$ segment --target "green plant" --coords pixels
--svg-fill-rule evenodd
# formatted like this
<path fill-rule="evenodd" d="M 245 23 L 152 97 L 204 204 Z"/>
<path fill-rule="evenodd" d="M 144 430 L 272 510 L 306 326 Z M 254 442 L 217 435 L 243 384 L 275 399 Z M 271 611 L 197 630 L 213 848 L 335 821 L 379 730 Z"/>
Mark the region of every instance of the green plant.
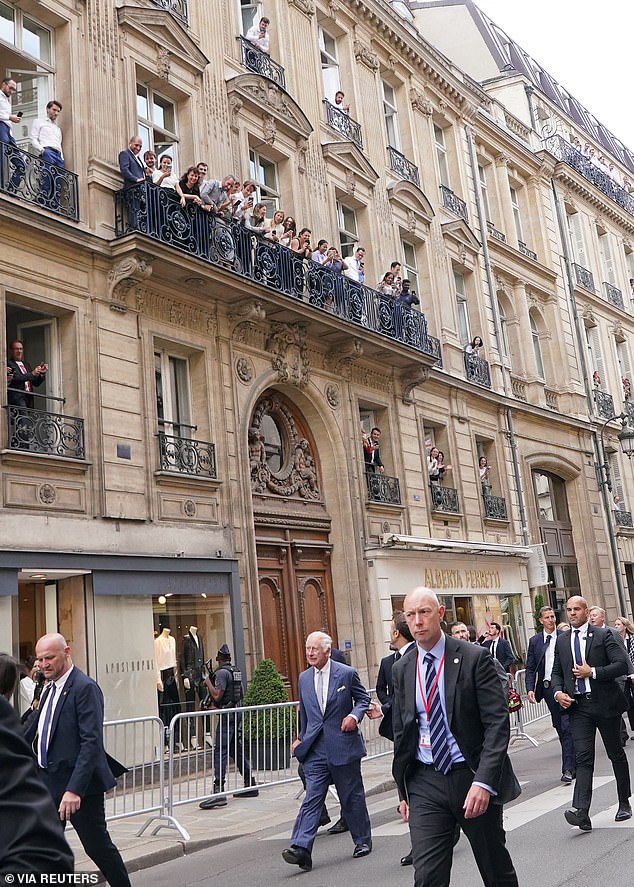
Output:
<path fill-rule="evenodd" d="M 534 621 L 536 633 L 542 630 L 542 626 L 539 620 L 539 613 L 541 609 L 544 605 L 544 599 L 543 594 L 539 593 L 535 595 L 534 606 Z"/>
<path fill-rule="evenodd" d="M 294 731 L 296 716 L 295 707 L 287 705 L 284 707 L 280 707 L 244 713 L 243 732 L 245 737 L 256 739 L 289 737 Z M 256 669 L 243 700 L 243 706 L 273 706 L 277 703 L 289 703 L 289 696 L 281 676 L 272 659 L 264 659 Z"/>

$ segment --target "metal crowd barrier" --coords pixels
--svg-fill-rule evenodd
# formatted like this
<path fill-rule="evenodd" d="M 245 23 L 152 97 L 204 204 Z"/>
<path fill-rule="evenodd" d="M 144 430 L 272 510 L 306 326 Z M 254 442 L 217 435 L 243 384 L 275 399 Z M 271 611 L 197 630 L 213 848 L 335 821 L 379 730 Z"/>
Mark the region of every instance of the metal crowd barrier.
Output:
<path fill-rule="evenodd" d="M 525 678 L 527 670 L 523 669 L 516 672 L 513 682 L 514 688 L 521 697 L 523 704 L 519 710 L 510 714 L 511 728 L 511 735 L 510 744 L 519 740 L 528 740 L 533 746 L 538 747 L 538 742 L 525 731 L 525 727 L 540 720 L 545 717 L 550 717 L 550 712 L 544 700 L 534 705 L 528 701 Z"/>

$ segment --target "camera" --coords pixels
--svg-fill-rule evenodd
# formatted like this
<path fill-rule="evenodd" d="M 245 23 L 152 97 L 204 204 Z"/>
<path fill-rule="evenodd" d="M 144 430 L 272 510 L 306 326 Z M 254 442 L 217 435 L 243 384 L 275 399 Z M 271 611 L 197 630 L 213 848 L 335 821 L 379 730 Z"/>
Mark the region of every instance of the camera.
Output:
<path fill-rule="evenodd" d="M 17 113 L 16 111 L 16 116 L 20 118 L 22 118 L 23 114 L 23 111 L 18 111 Z"/>
<path fill-rule="evenodd" d="M 35 683 L 36 683 L 33 696 L 33 700 L 39 700 L 42 694 L 45 681 L 45 677 L 42 671 L 38 671 Z"/>

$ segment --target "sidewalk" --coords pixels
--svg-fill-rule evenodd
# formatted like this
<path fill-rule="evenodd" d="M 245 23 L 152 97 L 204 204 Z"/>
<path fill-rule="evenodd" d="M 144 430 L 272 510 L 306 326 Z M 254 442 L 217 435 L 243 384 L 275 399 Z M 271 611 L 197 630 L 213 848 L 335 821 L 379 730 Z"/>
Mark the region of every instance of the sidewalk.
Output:
<path fill-rule="evenodd" d="M 261 788 L 259 798 L 235 798 L 228 796 L 229 803 L 226 807 L 207 811 L 200 810 L 197 803 L 188 803 L 174 808 L 174 816 L 190 835 L 191 841 L 185 842 L 176 830 L 161 829 L 157 836 L 152 835 L 156 822 L 139 838 L 135 834 L 148 819 L 146 814 L 108 823 L 111 837 L 121 852 L 129 872 L 139 871 L 208 847 L 265 829 L 289 824 L 289 832 L 300 802 L 297 796 L 301 789 L 301 783 L 297 780 L 288 784 Z M 363 762 L 363 776 L 368 798 L 387 791 L 397 792 L 391 775 L 392 754 Z M 85 854 L 75 833 L 71 831 L 67 834 L 76 859 L 76 872 L 95 872 L 94 864 Z M 541 743 L 557 738 L 548 717 L 527 726 L 526 733 Z M 517 740 L 510 747 L 510 755 L 531 746 L 526 740 Z M 334 822 L 338 815 L 338 806 L 332 797 L 328 803 Z"/>

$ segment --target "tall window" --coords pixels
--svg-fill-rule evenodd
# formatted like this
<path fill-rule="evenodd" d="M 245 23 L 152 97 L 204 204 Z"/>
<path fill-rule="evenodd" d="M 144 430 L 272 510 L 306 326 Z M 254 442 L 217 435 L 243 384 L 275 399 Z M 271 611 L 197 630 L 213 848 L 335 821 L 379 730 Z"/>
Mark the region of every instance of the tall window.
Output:
<path fill-rule="evenodd" d="M 596 387 L 605 388 L 605 372 L 599 331 L 598 327 L 586 328 L 586 334 L 588 353 L 589 366 L 588 368 L 591 380 Z M 598 378 L 593 374 L 598 373 Z"/>
<path fill-rule="evenodd" d="M 520 206 L 518 193 L 516 189 L 510 186 L 510 193 L 512 210 L 515 227 L 518 240 L 523 242 L 524 238 L 522 228 Z"/>
<path fill-rule="evenodd" d="M 192 438 L 192 430 L 189 386 L 189 369 L 187 360 L 169 354 L 165 351 L 156 351 L 154 355 L 158 426 L 159 430 L 175 437 Z"/>
<path fill-rule="evenodd" d="M 411 284 L 411 289 L 415 291 L 420 297 L 419 290 L 419 284 L 416 251 L 415 246 L 408 242 L 402 240 L 403 269 L 402 279 L 409 279 Z"/>
<path fill-rule="evenodd" d="M 358 234 L 356 214 L 354 210 L 337 201 L 337 215 L 341 254 L 343 257 L 352 256 L 356 245 L 358 241 Z"/>
<path fill-rule="evenodd" d="M 541 349 L 541 345 L 539 332 L 534 314 L 530 312 L 529 316 L 533 349 L 537 373 L 540 379 L 545 379 L 545 375 Z"/>
<path fill-rule="evenodd" d="M 491 211 L 489 197 L 486 169 L 482 165 L 478 165 L 478 170 L 480 186 L 483 204 L 483 208 L 486 221 L 493 224 L 493 217 Z"/>
<path fill-rule="evenodd" d="M 339 64 L 337 54 L 336 39 L 320 27 L 319 30 L 319 44 L 322 74 L 324 89 L 324 95 L 330 102 L 334 102 L 334 98 L 336 93 L 340 88 Z"/>
<path fill-rule="evenodd" d="M 601 255 L 605 281 L 614 285 L 616 284 L 617 274 L 616 276 L 615 266 L 610 234 L 606 232 L 605 234 L 599 236 L 598 240 L 600 253 Z"/>
<path fill-rule="evenodd" d="M 12 100 L 13 114 L 20 111 L 24 114 L 19 124 L 13 124 L 12 130 L 17 143 L 23 149 L 28 149 L 30 128 L 35 117 L 45 117 L 45 106 L 53 94 L 53 32 L 20 10 L 0 1 L 0 54 L 3 70 L 2 77 L 7 76 L 15 79 L 17 88 Z"/>
<path fill-rule="evenodd" d="M 173 158 L 175 171 L 177 167 L 177 157 L 178 137 L 176 133 L 176 109 L 173 103 L 156 93 L 150 87 L 137 82 L 137 104 L 138 132 L 143 144 L 142 151 L 153 150 L 157 156 L 157 169 L 160 163 L 160 159 L 163 154 L 170 154 Z"/>
<path fill-rule="evenodd" d="M 583 227 L 583 220 L 581 214 L 577 212 L 567 214 L 567 221 L 573 258 L 576 264 L 587 269 L 588 267 Z"/>
<path fill-rule="evenodd" d="M 503 353 L 502 356 L 505 363 L 509 363 L 511 355 L 508 337 L 508 328 L 506 314 L 503 306 L 498 299 L 497 305 L 500 328 L 502 349 Z"/>
<path fill-rule="evenodd" d="M 395 90 L 389 83 L 382 81 L 383 101 L 383 107 L 386 130 L 387 144 L 395 149 L 400 150 L 400 143 L 398 129 L 398 113 Z"/>
<path fill-rule="evenodd" d="M 262 16 L 261 3 L 256 0 L 240 0 L 241 30 L 241 34 L 246 35 L 247 31 L 255 24 L 257 24 Z"/>
<path fill-rule="evenodd" d="M 456 301 L 458 324 L 460 339 L 463 346 L 469 343 L 471 339 L 468 312 L 465 277 L 462 273 L 454 269 L 453 273 L 454 279 L 454 288 Z"/>
<path fill-rule="evenodd" d="M 279 206 L 279 193 L 277 165 L 273 162 L 263 157 L 256 151 L 249 150 L 250 178 L 256 183 L 257 201 L 265 204 L 267 208 L 267 218 L 271 218 Z"/>
<path fill-rule="evenodd" d="M 448 160 L 445 136 L 444 130 L 434 123 L 434 133 L 436 153 L 441 184 L 450 187 Z"/>

